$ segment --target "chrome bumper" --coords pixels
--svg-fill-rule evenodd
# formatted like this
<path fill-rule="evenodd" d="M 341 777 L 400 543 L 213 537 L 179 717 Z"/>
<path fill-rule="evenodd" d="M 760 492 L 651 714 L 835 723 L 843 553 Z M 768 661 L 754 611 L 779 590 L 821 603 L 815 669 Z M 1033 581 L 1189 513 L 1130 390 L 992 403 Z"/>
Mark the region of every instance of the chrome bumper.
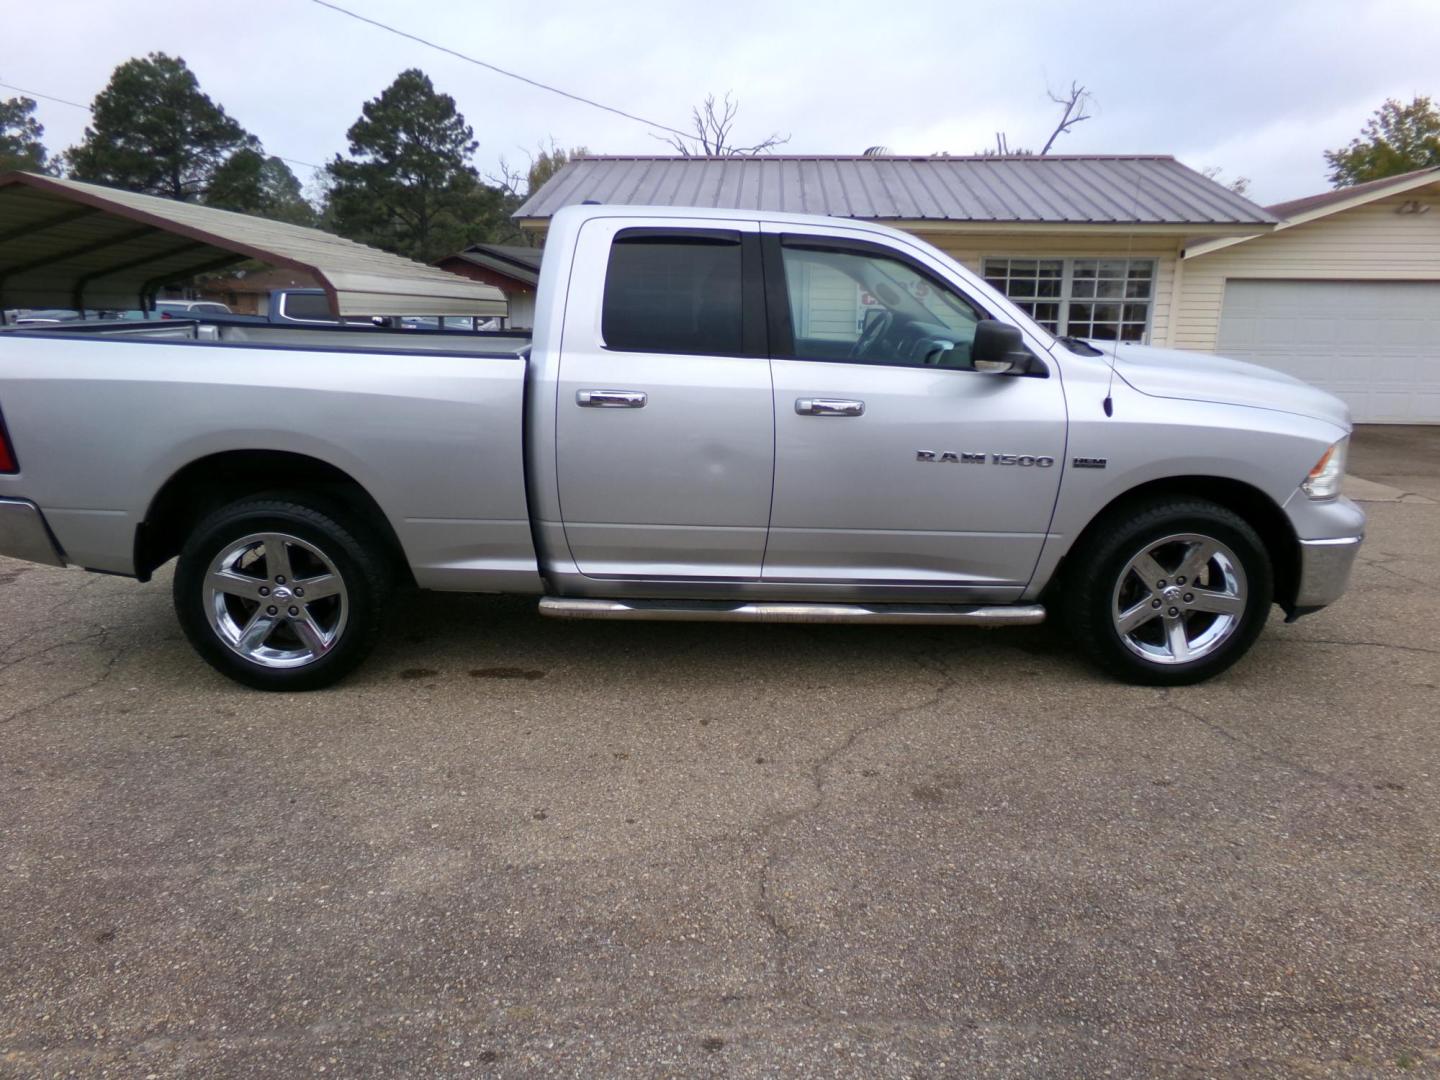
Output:
<path fill-rule="evenodd" d="M 40 510 L 35 504 L 25 500 L 0 498 L 0 556 L 55 566 L 65 566 L 66 562 L 48 527 Z"/>
<path fill-rule="evenodd" d="M 1342 538 L 1300 541 L 1300 573 L 1294 607 L 1301 611 L 1324 607 L 1339 598 L 1346 588 L 1363 536 L 1342 537 Z"/>

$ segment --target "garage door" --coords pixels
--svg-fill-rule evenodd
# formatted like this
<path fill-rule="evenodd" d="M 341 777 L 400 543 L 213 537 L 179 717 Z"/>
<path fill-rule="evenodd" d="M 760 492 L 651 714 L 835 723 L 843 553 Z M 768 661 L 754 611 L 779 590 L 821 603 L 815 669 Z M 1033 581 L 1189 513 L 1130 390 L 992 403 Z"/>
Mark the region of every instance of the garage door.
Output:
<path fill-rule="evenodd" d="M 1230 280 L 1226 287 L 1217 352 L 1278 369 L 1335 393 L 1349 404 L 1356 422 L 1440 423 L 1440 282 L 1375 282 Z"/>

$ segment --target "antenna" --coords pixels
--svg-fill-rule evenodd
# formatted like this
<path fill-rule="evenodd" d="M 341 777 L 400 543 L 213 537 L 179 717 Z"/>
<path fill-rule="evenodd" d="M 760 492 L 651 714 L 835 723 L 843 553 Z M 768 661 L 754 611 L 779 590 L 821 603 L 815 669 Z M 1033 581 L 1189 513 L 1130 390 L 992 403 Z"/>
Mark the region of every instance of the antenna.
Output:
<path fill-rule="evenodd" d="M 1118 360 L 1118 348 L 1124 327 L 1125 302 L 1133 253 L 1135 227 L 1138 223 L 1138 206 L 1143 175 L 1143 170 L 1137 162 L 1135 188 L 1132 204 L 1132 227 L 1128 234 L 1124 273 L 1120 301 L 1120 317 L 1117 321 L 1116 334 L 1109 356 L 1109 373 L 1106 395 L 1103 401 L 1103 409 L 1107 417 L 1113 416 L 1113 383 L 1115 375 L 1115 367 Z"/>

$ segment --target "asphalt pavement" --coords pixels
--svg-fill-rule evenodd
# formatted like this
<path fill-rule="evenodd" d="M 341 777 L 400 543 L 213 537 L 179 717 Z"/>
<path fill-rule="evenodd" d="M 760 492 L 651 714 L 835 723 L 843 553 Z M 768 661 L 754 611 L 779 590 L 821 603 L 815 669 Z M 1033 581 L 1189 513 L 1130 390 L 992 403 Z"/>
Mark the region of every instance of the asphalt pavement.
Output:
<path fill-rule="evenodd" d="M 212 673 L 184 644 L 169 607 L 168 574 L 149 584 L 0 560 L 0 1075 L 7 1076 L 1117 1076 L 1418 1075 L 1440 1067 L 1440 428 L 1362 431 L 1351 468 L 1369 482 L 1370 533 L 1349 594 L 1336 606 L 1285 627 L 1278 612 L 1250 657 L 1212 683 L 1173 691 L 1119 686 L 1084 666 L 1056 631 L 569 623 L 541 620 L 528 600 L 414 593 L 401 600 L 392 634 L 359 674 L 331 692 L 275 696 L 245 690 Z"/>

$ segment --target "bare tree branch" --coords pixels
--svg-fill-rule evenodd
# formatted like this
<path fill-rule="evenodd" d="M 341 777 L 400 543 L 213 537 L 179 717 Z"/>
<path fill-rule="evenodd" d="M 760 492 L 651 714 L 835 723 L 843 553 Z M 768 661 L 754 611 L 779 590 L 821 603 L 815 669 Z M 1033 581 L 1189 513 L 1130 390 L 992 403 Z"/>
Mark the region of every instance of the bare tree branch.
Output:
<path fill-rule="evenodd" d="M 481 177 L 487 184 L 498 189 L 506 195 L 517 199 L 525 197 L 528 193 L 526 182 L 526 172 L 510 166 L 503 154 L 498 160 L 498 173 L 486 173 Z"/>
<path fill-rule="evenodd" d="M 1222 185 L 1235 194 L 1246 197 L 1251 182 L 1250 178 L 1238 176 L 1233 179 L 1225 179 L 1223 167 L 1215 166 L 1208 166 L 1200 170 L 1203 176 Z"/>
<path fill-rule="evenodd" d="M 1040 152 L 1042 156 L 1048 153 L 1058 137 L 1068 132 L 1077 124 L 1091 117 L 1084 110 L 1090 102 L 1092 97 L 1090 91 L 1083 85 L 1073 80 L 1068 94 L 1062 96 L 1047 88 L 1047 94 L 1054 103 L 1063 107 L 1062 115 Z"/>
<path fill-rule="evenodd" d="M 772 132 L 768 137 L 753 144 L 739 145 L 732 141 L 733 128 L 739 109 L 739 103 L 727 90 L 721 102 L 717 102 L 713 94 L 708 94 L 703 104 L 692 108 L 692 126 L 695 132 L 693 136 L 655 136 L 668 144 L 683 156 L 750 156 L 767 153 L 789 141 L 790 136 L 782 136 Z"/>

